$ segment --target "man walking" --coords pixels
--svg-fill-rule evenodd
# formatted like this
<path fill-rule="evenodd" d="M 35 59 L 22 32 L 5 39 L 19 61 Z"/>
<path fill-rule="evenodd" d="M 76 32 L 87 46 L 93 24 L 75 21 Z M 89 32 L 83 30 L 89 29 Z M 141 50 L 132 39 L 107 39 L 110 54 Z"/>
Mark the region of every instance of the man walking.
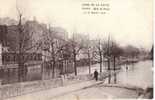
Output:
<path fill-rule="evenodd" d="M 97 82 L 98 80 L 98 73 L 96 69 L 94 72 L 94 77 Z"/>

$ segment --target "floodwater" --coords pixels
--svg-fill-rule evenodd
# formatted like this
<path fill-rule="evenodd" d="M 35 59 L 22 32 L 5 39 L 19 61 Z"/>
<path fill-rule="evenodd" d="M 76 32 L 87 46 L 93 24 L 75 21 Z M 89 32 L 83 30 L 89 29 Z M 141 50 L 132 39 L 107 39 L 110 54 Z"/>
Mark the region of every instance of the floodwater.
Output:
<path fill-rule="evenodd" d="M 153 87 L 153 64 L 152 64 L 153 62 L 149 60 L 145 61 L 141 61 L 137 63 L 128 65 L 122 65 L 121 67 L 121 71 L 115 76 L 111 78 L 111 82 L 112 81 L 116 80 L 116 84 L 123 84 L 128 85 L 135 86 L 143 88 L 149 87 Z"/>
<path fill-rule="evenodd" d="M 142 61 L 132 64 L 125 65 L 121 65 L 121 69 L 120 72 L 110 78 L 112 80 L 110 80 L 113 86 L 114 82 L 114 80 L 116 80 L 116 84 L 122 86 L 122 85 L 143 88 L 145 89 L 146 87 L 153 86 L 153 68 L 152 61 L 148 61 L 150 60 L 146 61 Z M 78 99 L 82 100 L 89 99 L 114 99 L 112 98 L 117 99 L 135 99 L 139 97 L 139 93 L 137 91 L 128 89 L 127 88 L 109 87 L 103 86 L 109 81 L 109 78 L 107 78 L 104 83 L 105 83 L 105 84 L 101 84 L 90 87 L 91 88 L 82 89 L 78 91 L 72 92 L 58 97 L 54 100 L 59 100 L 63 99 L 68 100 Z M 88 67 L 84 67 L 77 70 L 80 72 L 77 74 L 88 74 L 89 70 L 88 71 Z M 99 72 L 99 64 L 95 64 L 97 65 L 93 65 L 93 66 L 91 69 L 91 74 L 96 68 Z M 105 71 L 106 71 L 106 69 L 102 69 Z M 94 81 L 95 83 L 95 80 Z"/>
<path fill-rule="evenodd" d="M 132 64 L 121 65 L 121 69 L 120 72 L 112 77 L 111 78 L 111 83 L 114 83 L 114 79 L 116 82 L 116 84 L 123 84 L 127 85 L 136 86 L 143 88 L 145 88 L 149 86 L 153 86 L 153 65 L 151 60 L 147 60 L 145 61 L 140 61 L 136 63 Z M 89 69 L 88 67 L 84 67 L 82 68 L 78 68 L 78 74 L 87 74 L 89 73 Z M 91 73 L 93 73 L 95 69 L 99 71 L 100 69 L 99 64 L 96 64 L 91 66 Z M 105 68 L 105 64 L 102 69 L 103 71 L 101 72 L 108 71 Z M 105 83 L 107 82 L 108 84 L 108 77 L 105 81 Z"/>
<path fill-rule="evenodd" d="M 131 90 L 124 88 L 110 87 L 106 87 L 103 85 L 109 83 L 109 78 L 111 84 L 117 84 L 119 86 L 123 86 L 123 85 L 128 87 L 137 87 L 145 89 L 148 87 L 153 87 L 153 65 L 151 60 L 146 60 L 148 61 L 141 61 L 133 64 L 123 65 L 120 66 L 121 68 L 120 72 L 117 73 L 112 76 L 105 79 L 104 84 L 99 85 L 83 90 L 80 91 L 75 93 L 70 94 L 68 94 L 72 96 L 74 95 L 72 94 L 77 95 L 81 98 L 82 97 L 88 98 L 86 97 L 94 98 L 92 97 L 101 98 L 135 98 L 139 97 L 139 95 L 137 91 Z M 99 64 L 97 64 L 92 67 L 91 69 L 91 73 L 93 73 L 94 69 L 97 69 L 99 72 Z M 86 71 L 81 72 L 81 74 L 88 74 L 88 67 Z M 108 71 L 107 70 L 103 68 L 104 71 Z M 84 94 L 86 95 L 81 95 Z M 95 90 L 95 94 L 94 92 Z"/>

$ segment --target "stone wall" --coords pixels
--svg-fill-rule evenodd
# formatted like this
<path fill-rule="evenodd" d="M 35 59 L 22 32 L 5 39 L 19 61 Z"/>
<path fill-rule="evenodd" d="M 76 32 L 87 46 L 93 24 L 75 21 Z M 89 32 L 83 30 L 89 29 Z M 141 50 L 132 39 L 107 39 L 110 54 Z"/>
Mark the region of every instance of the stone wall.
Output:
<path fill-rule="evenodd" d="M 30 82 L 16 83 L 12 84 L 2 85 L 0 87 L 0 100 L 2 100 L 6 98 L 17 96 L 33 92 L 38 91 L 44 90 L 47 89 L 59 87 L 72 84 L 85 81 L 94 79 L 93 76 L 93 74 L 87 75 L 80 75 L 76 76 L 72 75 L 65 76 L 61 76 L 61 78 L 57 78 L 49 80 L 42 80 Z M 105 78 L 107 77 L 107 73 L 104 73 L 99 77 L 101 81 L 102 78 L 106 79 Z"/>
<path fill-rule="evenodd" d="M 86 80 L 91 79 L 91 76 L 89 75 L 84 75 L 80 76 L 64 76 L 66 77 L 62 76 L 63 77 L 59 78 L 48 80 L 44 80 L 29 82 L 18 83 L 3 85 L 1 85 L 0 90 L 0 100 L 2 100 L 6 98 L 12 97 L 25 94 L 37 91 L 39 91 L 47 89 L 54 88 L 67 85 L 72 84 L 79 82 L 85 81 Z"/>
<path fill-rule="evenodd" d="M 3 84 L 0 88 L 0 100 L 6 98 L 20 95 L 29 93 L 42 90 L 46 89 L 53 88 L 61 86 L 63 86 L 62 79 L 60 78 L 56 78 L 58 79 L 46 80 L 29 82 L 19 83 L 4 85 Z"/>

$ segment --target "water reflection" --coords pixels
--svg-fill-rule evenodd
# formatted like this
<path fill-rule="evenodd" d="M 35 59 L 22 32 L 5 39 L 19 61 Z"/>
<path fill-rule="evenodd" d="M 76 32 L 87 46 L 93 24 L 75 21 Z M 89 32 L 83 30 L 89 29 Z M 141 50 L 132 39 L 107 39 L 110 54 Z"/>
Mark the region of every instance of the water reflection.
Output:
<path fill-rule="evenodd" d="M 136 86 L 145 87 L 149 86 L 153 86 L 153 71 L 151 70 L 152 68 L 152 61 L 143 61 L 133 64 L 131 64 L 121 65 L 121 70 L 118 74 L 114 73 L 113 74 L 112 76 L 112 71 L 110 71 L 111 75 L 108 76 L 110 77 L 108 77 L 106 82 L 110 83 L 113 84 L 111 83 L 118 84 L 128 84 Z"/>

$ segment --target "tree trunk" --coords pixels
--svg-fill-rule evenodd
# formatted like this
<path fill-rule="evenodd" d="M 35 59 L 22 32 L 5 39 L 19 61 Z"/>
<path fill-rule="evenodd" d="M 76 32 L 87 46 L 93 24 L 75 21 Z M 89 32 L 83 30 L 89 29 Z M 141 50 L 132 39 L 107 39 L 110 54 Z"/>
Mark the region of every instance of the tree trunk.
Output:
<path fill-rule="evenodd" d="M 104 59 L 104 54 L 102 54 L 102 65 L 104 69 L 106 65 L 105 66 Z"/>
<path fill-rule="evenodd" d="M 41 65 L 41 78 L 43 81 L 44 77 L 44 61 Z"/>
<path fill-rule="evenodd" d="M 26 78 L 27 74 L 27 70 L 28 72 L 27 66 L 24 65 L 23 74 L 23 81 L 26 81 L 27 80 L 27 76 Z"/>
<path fill-rule="evenodd" d="M 108 73 L 109 71 L 108 75 L 109 74 L 108 78 L 109 76 L 108 81 L 109 85 L 111 82 L 111 71 L 109 69 Z"/>
<path fill-rule="evenodd" d="M 100 74 L 102 71 L 102 54 L 100 50 Z"/>
<path fill-rule="evenodd" d="M 114 82 L 116 85 L 117 81 L 117 76 L 115 72 L 114 74 Z"/>
<path fill-rule="evenodd" d="M 109 78 L 108 82 L 110 85 L 111 81 L 111 77 L 110 66 L 110 59 L 108 57 L 108 66 Z"/>
<path fill-rule="evenodd" d="M 115 73 L 116 69 L 116 60 L 115 62 L 116 58 L 115 55 L 113 61 L 114 59 L 114 82 L 116 85 L 117 78 L 116 80 L 117 75 L 116 77 L 116 71 Z"/>
<path fill-rule="evenodd" d="M 53 64 L 52 71 L 52 78 L 55 78 L 55 60 L 53 60 Z"/>
<path fill-rule="evenodd" d="M 24 65 L 22 57 L 22 53 L 19 53 L 18 56 L 18 80 L 19 82 L 23 81 L 24 75 L 24 71 L 23 73 L 24 67 Z"/>
<path fill-rule="evenodd" d="M 67 74 L 67 65 L 65 64 L 67 64 L 66 60 L 64 60 L 64 64 L 65 70 L 65 74 Z"/>
<path fill-rule="evenodd" d="M 88 56 L 89 64 L 89 74 L 91 74 L 91 61 L 90 56 L 90 52 L 88 52 Z"/>
<path fill-rule="evenodd" d="M 68 60 L 66 60 L 66 65 L 65 63 L 66 67 L 66 72 L 68 76 L 68 71 L 69 73 L 68 68 Z"/>
<path fill-rule="evenodd" d="M 115 62 L 116 58 L 115 55 L 113 61 L 114 59 L 114 72 L 116 69 L 116 63 Z"/>
<path fill-rule="evenodd" d="M 110 59 L 108 57 L 108 72 L 110 69 Z"/>
<path fill-rule="evenodd" d="M 52 58 L 53 62 L 52 73 L 52 78 L 56 77 L 55 76 L 55 64 L 56 64 L 54 51 L 55 51 L 53 42 L 51 46 L 52 46 Z"/>
<path fill-rule="evenodd" d="M 21 82 L 23 81 L 24 77 L 24 71 L 23 73 L 24 69 L 23 67 L 25 66 L 21 63 L 18 65 L 18 81 Z"/>
<path fill-rule="evenodd" d="M 76 54 L 74 54 L 74 68 L 75 74 L 77 77 L 77 71 L 76 58 Z"/>

